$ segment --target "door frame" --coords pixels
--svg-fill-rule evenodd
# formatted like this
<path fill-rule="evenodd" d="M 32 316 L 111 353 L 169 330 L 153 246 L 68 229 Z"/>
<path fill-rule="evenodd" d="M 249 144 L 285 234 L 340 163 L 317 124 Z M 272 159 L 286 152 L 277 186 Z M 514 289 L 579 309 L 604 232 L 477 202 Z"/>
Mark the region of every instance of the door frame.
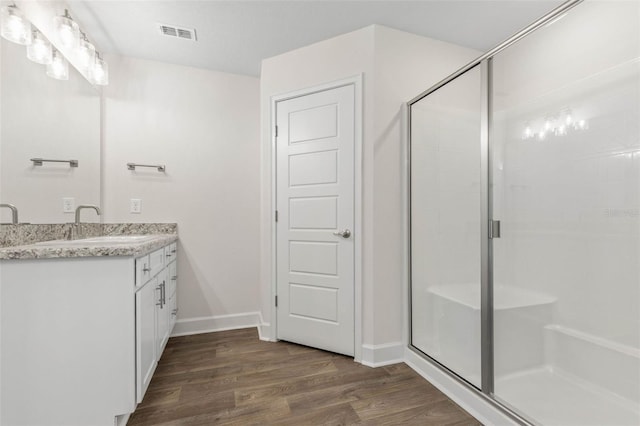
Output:
<path fill-rule="evenodd" d="M 272 327 L 270 327 L 270 340 L 277 341 L 277 314 L 275 306 L 275 298 L 277 294 L 277 242 L 275 212 L 277 207 L 277 163 L 277 146 L 275 133 L 277 104 L 280 102 L 324 91 L 352 85 L 354 89 L 354 162 L 353 166 L 354 178 L 354 285 L 354 361 L 361 362 L 362 356 L 362 228 L 362 181 L 362 162 L 363 94 L 362 87 L 363 77 L 361 73 L 350 77 L 277 95 L 271 96 L 270 105 L 271 179 L 271 208 L 270 219 L 271 255 L 270 264 L 271 268 L 270 313 Z"/>

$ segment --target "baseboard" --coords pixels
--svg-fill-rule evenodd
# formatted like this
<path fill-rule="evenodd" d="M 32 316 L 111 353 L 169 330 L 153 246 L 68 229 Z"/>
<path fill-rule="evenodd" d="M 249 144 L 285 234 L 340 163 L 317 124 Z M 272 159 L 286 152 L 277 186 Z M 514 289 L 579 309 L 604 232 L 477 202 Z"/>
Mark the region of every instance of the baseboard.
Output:
<path fill-rule="evenodd" d="M 229 330 L 254 327 L 258 327 L 262 324 L 260 312 L 248 312 L 247 313 L 202 317 L 182 319 L 177 321 L 173 330 L 171 337 L 183 336 L 188 335 Z"/>
<path fill-rule="evenodd" d="M 261 321 L 261 323 L 258 327 L 259 339 L 263 341 L 272 342 L 276 342 L 277 340 L 272 337 L 272 333 L 271 324 L 269 323 L 265 323 Z"/>
<path fill-rule="evenodd" d="M 128 414 L 127 414 L 116 416 L 115 421 L 115 426 L 126 426 L 127 423 L 131 415 L 131 413 L 130 413 Z"/>
<path fill-rule="evenodd" d="M 432 384 L 481 423 L 487 425 L 516 426 L 519 424 L 509 417 L 496 407 L 469 388 L 447 374 L 427 360 L 417 354 L 408 348 L 404 349 L 404 362 L 415 371 Z"/>
<path fill-rule="evenodd" d="M 362 344 L 362 353 L 361 364 L 371 367 L 379 367 L 387 365 L 396 364 L 404 361 L 404 344 L 400 342 L 387 343 L 389 344 L 374 345 Z"/>

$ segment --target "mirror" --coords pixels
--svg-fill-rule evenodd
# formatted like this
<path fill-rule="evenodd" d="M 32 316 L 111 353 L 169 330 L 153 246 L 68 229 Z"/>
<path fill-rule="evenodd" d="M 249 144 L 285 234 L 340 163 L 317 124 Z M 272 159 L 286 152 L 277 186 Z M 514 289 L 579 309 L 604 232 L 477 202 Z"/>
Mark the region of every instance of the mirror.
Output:
<path fill-rule="evenodd" d="M 46 75 L 46 66 L 37 64 L 26 58 L 26 47 L 1 39 L 0 50 L 0 203 L 11 203 L 19 209 L 19 223 L 73 223 L 75 206 L 82 204 L 100 204 L 100 93 L 73 66 L 69 65 L 69 81 L 56 80 Z M 78 166 L 73 168 L 69 163 L 45 162 L 36 166 L 32 158 L 55 160 L 77 160 Z M 0 223 L 11 223 L 11 211 L 3 207 L 0 211 Z M 99 221 L 100 217 L 93 215 L 84 215 L 83 221 Z M 67 209 L 71 212 L 64 212 L 65 198 Z"/>

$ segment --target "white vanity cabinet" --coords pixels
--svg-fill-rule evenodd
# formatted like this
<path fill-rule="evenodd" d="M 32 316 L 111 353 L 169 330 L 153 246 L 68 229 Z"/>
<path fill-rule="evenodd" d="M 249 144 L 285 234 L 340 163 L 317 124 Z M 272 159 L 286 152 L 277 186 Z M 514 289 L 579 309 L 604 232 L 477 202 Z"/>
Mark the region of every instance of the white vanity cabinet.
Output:
<path fill-rule="evenodd" d="M 176 266 L 177 250 L 177 242 L 136 259 L 136 395 L 137 403 L 141 402 L 175 323 L 175 319 L 177 312 L 176 301 L 177 270 Z"/>
<path fill-rule="evenodd" d="M 170 278 L 175 276 L 175 236 L 160 236 L 157 241 L 148 243 L 150 253 L 140 256 L 140 249 L 133 247 L 128 255 L 118 254 L 125 250 L 124 246 L 73 248 L 78 255 L 50 258 L 26 258 L 0 261 L 0 308 L 2 319 L 0 323 L 0 425 L 23 425 L 110 426 L 123 424 L 143 397 L 174 323 L 172 297 L 176 284 Z M 88 250 L 96 251 L 97 255 L 86 255 Z"/>

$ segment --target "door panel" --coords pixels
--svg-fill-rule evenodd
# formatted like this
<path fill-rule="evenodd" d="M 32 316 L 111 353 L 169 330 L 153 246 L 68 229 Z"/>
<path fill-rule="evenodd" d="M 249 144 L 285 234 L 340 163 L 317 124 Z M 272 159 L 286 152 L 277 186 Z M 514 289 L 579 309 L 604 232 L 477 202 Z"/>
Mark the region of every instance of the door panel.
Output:
<path fill-rule="evenodd" d="M 338 243 L 316 242 L 290 242 L 290 273 L 300 273 L 330 275 L 336 275 L 338 266 Z"/>
<path fill-rule="evenodd" d="M 279 215 L 277 226 L 277 337 L 281 339 L 350 355 L 354 354 L 354 236 L 345 237 L 333 234 L 346 229 L 353 230 L 354 222 L 353 204 L 354 184 L 354 86 L 350 85 L 283 101 L 277 103 L 276 118 L 278 128 L 277 147 L 277 208 Z"/>
<path fill-rule="evenodd" d="M 290 186 L 308 185 L 337 183 L 337 151 L 327 151 L 305 154 L 301 154 L 289 157 L 289 170 Z"/>
<path fill-rule="evenodd" d="M 305 110 L 294 112 L 289 115 L 289 125 L 291 132 L 289 142 L 294 143 L 304 142 L 337 136 L 338 127 L 337 104 L 315 107 Z"/>
<path fill-rule="evenodd" d="M 289 204 L 289 208 L 290 228 L 303 229 L 336 229 L 338 225 L 337 220 L 337 197 L 332 196 L 330 197 L 323 197 L 290 199 Z"/>
<path fill-rule="evenodd" d="M 302 316 L 336 322 L 337 320 L 337 298 L 338 294 L 337 289 L 290 283 L 290 292 L 289 296 L 290 300 L 290 311 L 291 315 Z"/>
<path fill-rule="evenodd" d="M 481 350 L 480 341 L 480 257 L 481 242 L 480 225 L 481 197 L 480 186 L 481 172 L 480 168 L 481 70 L 477 66 L 412 105 L 411 136 L 411 344 L 474 385 L 480 387 Z"/>

